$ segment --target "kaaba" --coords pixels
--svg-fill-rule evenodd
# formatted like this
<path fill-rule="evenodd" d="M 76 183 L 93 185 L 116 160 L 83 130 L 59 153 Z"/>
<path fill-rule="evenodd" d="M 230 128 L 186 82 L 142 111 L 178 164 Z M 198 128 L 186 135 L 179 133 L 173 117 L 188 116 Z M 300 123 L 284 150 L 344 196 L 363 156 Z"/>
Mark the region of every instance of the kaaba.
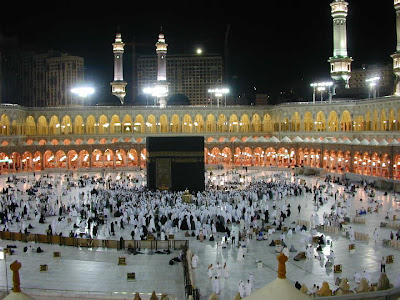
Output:
<path fill-rule="evenodd" d="M 188 189 L 190 192 L 195 191 L 204 191 L 205 187 L 205 179 L 204 174 L 205 170 L 204 159 L 204 137 L 192 137 L 146 137 L 147 163 L 147 186 L 149 190 L 159 190 L 182 191 Z"/>

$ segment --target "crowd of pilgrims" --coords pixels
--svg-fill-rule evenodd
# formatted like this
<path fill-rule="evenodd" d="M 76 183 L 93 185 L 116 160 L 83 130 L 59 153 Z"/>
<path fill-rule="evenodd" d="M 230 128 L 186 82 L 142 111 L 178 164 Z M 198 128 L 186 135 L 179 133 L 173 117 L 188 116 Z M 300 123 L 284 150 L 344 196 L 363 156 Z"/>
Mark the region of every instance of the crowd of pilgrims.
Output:
<path fill-rule="evenodd" d="M 192 231 L 192 235 L 213 238 L 217 232 L 225 232 L 230 236 L 229 224 L 233 222 L 239 223 L 242 233 L 270 222 L 280 229 L 286 217 L 291 215 L 290 204 L 285 199 L 289 196 L 298 196 L 313 190 L 306 185 L 287 181 L 280 178 L 261 178 L 250 182 L 245 189 L 226 189 L 210 188 L 203 192 L 192 193 L 192 203 L 187 203 L 182 200 L 183 192 L 150 191 L 136 178 L 122 174 L 117 180 L 111 178 L 82 176 L 74 180 L 71 175 L 63 175 L 62 197 L 55 191 L 62 177 L 38 176 L 31 181 L 13 176 L 8 179 L 8 185 L 3 189 L 0 204 L 0 230 L 13 231 L 17 228 L 19 232 L 28 233 L 36 226 L 34 222 L 46 224 L 46 234 L 51 235 L 65 235 L 90 238 L 109 237 L 118 234 L 117 229 L 130 229 L 132 240 L 143 240 L 151 233 L 156 239 L 166 240 L 169 234 L 176 234 L 179 230 Z M 85 187 L 86 190 L 78 193 L 79 197 L 70 197 L 68 191 Z M 29 185 L 25 191 L 18 188 L 16 183 L 21 182 Z M 23 197 L 24 191 L 28 197 Z M 263 220 L 261 224 L 256 220 Z M 46 220 L 51 217 L 51 222 Z"/>

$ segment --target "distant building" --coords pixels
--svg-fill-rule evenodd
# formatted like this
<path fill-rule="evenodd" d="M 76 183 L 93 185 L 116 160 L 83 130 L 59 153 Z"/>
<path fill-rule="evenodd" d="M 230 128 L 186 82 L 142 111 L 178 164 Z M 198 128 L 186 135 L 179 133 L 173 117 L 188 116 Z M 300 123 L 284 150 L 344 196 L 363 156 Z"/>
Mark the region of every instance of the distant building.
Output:
<path fill-rule="evenodd" d="M 26 52 L 18 52 L 2 53 L 1 71 L 2 103 L 15 103 L 26 106 L 33 107 L 43 107 L 66 106 L 79 104 L 81 100 L 71 93 L 71 88 L 84 80 L 84 60 L 83 58 L 56 51 L 49 51 L 44 53 Z"/>
<path fill-rule="evenodd" d="M 270 96 L 267 94 L 256 94 L 255 97 L 255 102 L 254 104 L 258 106 L 264 106 L 269 104 L 269 100 Z"/>
<path fill-rule="evenodd" d="M 207 90 L 213 87 L 218 87 L 222 85 L 223 71 L 223 60 L 221 56 L 217 55 L 173 55 L 169 54 L 166 62 L 167 68 L 167 80 L 169 84 L 169 95 L 182 94 L 186 96 L 190 99 L 191 105 L 205 105 L 209 104 L 210 95 Z M 142 56 L 137 59 L 137 81 L 139 94 L 143 93 L 143 89 L 152 85 L 157 81 L 157 54 L 150 56 Z"/>
<path fill-rule="evenodd" d="M 349 80 L 350 89 L 350 93 L 355 96 L 363 97 L 367 97 L 370 93 L 369 83 L 365 80 L 375 77 L 381 78 L 377 82 L 377 94 L 380 96 L 384 96 L 393 94 L 395 77 L 392 65 L 390 64 L 388 65 L 362 65 L 360 69 L 355 69 L 351 72 L 351 76 Z"/>

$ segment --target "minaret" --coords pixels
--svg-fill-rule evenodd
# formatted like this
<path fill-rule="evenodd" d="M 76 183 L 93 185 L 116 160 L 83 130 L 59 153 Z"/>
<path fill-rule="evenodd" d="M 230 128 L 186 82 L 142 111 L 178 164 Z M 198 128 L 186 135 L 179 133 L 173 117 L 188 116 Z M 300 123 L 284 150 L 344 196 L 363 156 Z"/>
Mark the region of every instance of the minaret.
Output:
<path fill-rule="evenodd" d="M 163 33 L 161 32 L 158 37 L 158 41 L 155 45 L 156 47 L 156 51 L 158 58 L 157 84 L 156 82 L 157 97 L 160 107 L 166 107 L 167 101 L 166 103 L 166 98 L 168 95 L 168 86 L 166 72 L 166 60 L 167 48 L 168 44 L 165 42 L 165 38 Z M 162 32 L 162 27 L 161 30 Z"/>
<path fill-rule="evenodd" d="M 400 96 L 400 79 L 399 81 L 400 75 L 400 0 L 394 0 L 394 7 L 396 11 L 396 29 L 397 37 L 396 52 L 392 55 L 391 56 L 393 60 L 393 70 L 396 76 L 395 89 L 394 94 L 398 96 Z"/>
<path fill-rule="evenodd" d="M 335 80 L 337 86 L 341 86 L 345 85 L 346 88 L 349 88 L 349 79 L 351 75 L 351 62 L 354 60 L 348 56 L 347 51 L 347 38 L 346 19 L 348 12 L 348 3 L 343 0 L 335 0 L 330 4 L 331 8 L 331 13 L 333 20 L 333 56 L 327 61 L 330 63 L 331 71 L 330 69 L 331 78 Z"/>
<path fill-rule="evenodd" d="M 112 94 L 116 96 L 120 99 L 122 105 L 124 102 L 124 98 L 126 94 L 125 88 L 127 84 L 123 79 L 123 58 L 124 48 L 125 44 L 122 42 L 121 33 L 116 33 L 115 43 L 113 43 L 114 63 L 114 81 L 110 83 L 112 87 Z"/>

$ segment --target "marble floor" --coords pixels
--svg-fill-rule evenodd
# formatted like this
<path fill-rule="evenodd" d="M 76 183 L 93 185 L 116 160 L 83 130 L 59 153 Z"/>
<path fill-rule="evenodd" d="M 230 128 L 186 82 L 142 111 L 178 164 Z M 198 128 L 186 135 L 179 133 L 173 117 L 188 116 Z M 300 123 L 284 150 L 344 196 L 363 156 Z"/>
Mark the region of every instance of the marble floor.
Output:
<path fill-rule="evenodd" d="M 158 293 L 166 293 L 178 299 L 184 299 L 183 271 L 180 264 L 168 265 L 169 260 L 179 255 L 178 249 L 167 255 L 130 255 L 122 251 L 99 248 L 88 249 L 44 244 L 40 245 L 45 252 L 40 254 L 23 252 L 24 243 L 0 240 L 0 247 L 5 247 L 10 244 L 17 246 L 14 255 L 7 257 L 7 268 L 12 261 L 17 260 L 23 264 L 20 272 L 22 289 L 28 292 L 38 289 L 72 291 L 76 293 L 107 294 L 132 300 L 134 292 L 150 293 L 154 290 Z M 395 284 L 400 270 L 399 250 L 383 245 L 382 240 L 389 238 L 391 229 L 379 227 L 389 209 L 393 208 L 397 216 L 400 205 L 395 201 L 396 195 L 389 193 L 385 196 L 383 191 L 377 191 L 374 199 L 382 201 L 382 206 L 378 213 L 367 213 L 366 224 L 349 224 L 344 227 L 352 226 L 356 231 L 371 234 L 376 227 L 379 233 L 378 241 L 355 241 L 355 251 L 348 251 L 349 240 L 343 231 L 336 235 L 327 234 L 327 238 L 333 241 L 333 249 L 335 253 L 335 264 L 343 264 L 343 273 L 334 273 L 332 269 L 327 269 L 318 259 L 293 261 L 294 253 L 290 253 L 290 258 L 286 264 L 288 279 L 293 282 L 297 281 L 311 288 L 313 284 L 321 285 L 323 281 L 327 281 L 333 290 L 336 277 L 348 277 L 351 287 L 355 287 L 354 273 L 364 271 L 370 272 L 373 283 L 378 280 L 380 273 L 380 261 L 383 256 L 394 255 L 394 263 L 386 265 L 386 272 L 391 282 Z M 230 245 L 225 249 L 217 248 L 217 242 L 221 240 L 222 235 L 218 236 L 214 242 L 206 241 L 201 243 L 193 237 L 186 238 L 183 232 L 179 232 L 175 239 L 189 239 L 191 250 L 199 256 L 198 267 L 193 271 L 195 283 L 200 290 L 203 299 L 207 299 L 212 291 L 212 284 L 207 275 L 207 266 L 218 262 L 222 264 L 226 262 L 230 272 L 229 279 L 221 278 L 220 300 L 229 300 L 234 298 L 240 280 L 247 280 L 251 271 L 255 278 L 253 291 L 262 287 L 276 278 L 277 265 L 275 248 L 269 246 L 270 239 L 279 239 L 280 232 L 275 233 L 268 241 L 251 240 L 244 261 L 237 262 L 237 248 Z M 292 208 L 292 215 L 284 221 L 286 226 L 292 226 L 298 219 L 309 221 L 314 210 L 312 193 L 296 197 L 290 197 L 286 199 Z M 294 177 L 288 172 L 275 172 L 262 169 L 249 169 L 246 179 L 251 180 L 263 177 L 270 181 L 274 173 L 278 173 L 287 181 L 304 179 L 309 186 L 318 183 L 323 184 L 323 178 L 300 176 Z M 63 196 L 66 180 L 61 174 L 49 174 L 60 183 L 51 192 L 61 197 L 62 202 L 74 201 L 79 193 L 85 192 L 91 187 L 71 189 Z M 360 188 L 351 200 L 350 215 L 354 216 L 356 211 L 362 207 L 367 208 L 370 204 L 364 190 Z M 318 213 L 321 221 L 324 212 L 330 213 L 334 198 L 327 195 L 329 202 L 319 208 Z M 5 262 L 0 260 L 0 288 L 6 289 Z M 286 244 L 301 248 L 299 243 L 300 233 L 286 238 Z M 129 240 L 131 229 L 127 226 L 124 231 L 117 229 L 115 239 L 122 237 Z M 25 190 L 34 177 L 21 174 L 28 182 L 18 184 L 15 189 Z M 47 224 L 35 224 L 33 233 L 44 233 Z M 126 281 L 126 272 L 136 272 L 136 281 Z M 343 193 L 344 186 L 334 184 L 330 190 Z M 126 256 L 127 266 L 117 265 L 119 256 Z M 39 272 L 40 264 L 47 264 L 49 268 L 48 272 Z M 2 175 L 0 179 L 0 188 L 5 187 L 7 176 Z M 61 251 L 61 259 L 53 259 L 53 251 Z M 129 172 L 135 178 L 142 178 L 143 174 L 136 172 Z M 68 235 L 72 224 L 62 229 L 64 235 Z M 8 268 L 8 286 L 12 285 L 11 272 Z M 323 252 L 329 254 L 331 246 L 325 245 Z M 262 261 L 263 268 L 257 268 L 256 259 Z M 222 174 L 223 170 L 213 171 L 215 176 Z M 110 172 L 107 176 L 115 178 L 118 174 Z M 296 210 L 299 203 L 302 207 L 301 214 Z M 99 173 L 89 173 L 90 176 L 99 176 Z M 75 178 L 84 173 L 73 173 Z"/>

